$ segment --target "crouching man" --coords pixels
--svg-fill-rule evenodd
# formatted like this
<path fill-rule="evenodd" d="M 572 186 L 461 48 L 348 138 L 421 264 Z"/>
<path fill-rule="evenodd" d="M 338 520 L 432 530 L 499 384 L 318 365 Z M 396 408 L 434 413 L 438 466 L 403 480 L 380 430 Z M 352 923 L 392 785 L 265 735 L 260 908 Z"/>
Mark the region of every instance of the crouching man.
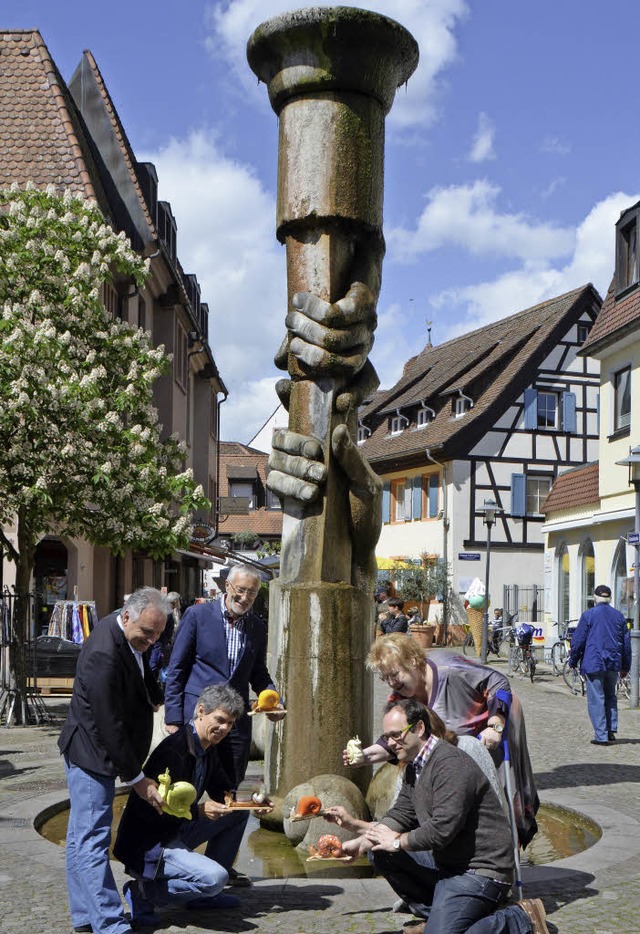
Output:
<path fill-rule="evenodd" d="M 406 762 L 405 779 L 397 801 L 378 824 L 356 820 L 339 806 L 328 808 L 324 816 L 361 835 L 343 844 L 345 855 L 358 855 L 368 852 L 376 868 L 410 907 L 417 919 L 403 927 L 405 934 L 493 934 L 548 934 L 543 904 L 538 898 L 505 907 L 513 875 L 514 865 L 510 829 L 487 778 L 469 755 L 431 734 L 427 709 L 413 698 L 388 702 L 383 721 L 384 736 L 401 764 Z"/>
<path fill-rule="evenodd" d="M 228 734 L 245 709 L 243 698 L 227 684 L 204 687 L 198 699 L 192 720 L 164 739 L 152 753 L 144 768 L 145 774 L 155 781 L 168 769 L 172 783 L 187 782 L 195 786 L 196 798 L 190 809 L 191 819 L 159 813 L 134 794 L 130 795 L 122 816 L 113 852 L 134 879 L 124 885 L 124 896 L 131 913 L 132 924 L 157 924 L 154 907 L 181 903 L 193 909 L 237 907 L 240 903 L 237 897 L 221 893 L 228 880 L 228 873 L 237 854 L 248 818 L 248 811 L 231 811 L 223 805 L 229 782 L 219 760 L 216 747 Z M 208 843 L 204 855 L 192 851 L 204 842 Z M 203 803 L 197 803 L 206 791 L 210 798 Z"/>

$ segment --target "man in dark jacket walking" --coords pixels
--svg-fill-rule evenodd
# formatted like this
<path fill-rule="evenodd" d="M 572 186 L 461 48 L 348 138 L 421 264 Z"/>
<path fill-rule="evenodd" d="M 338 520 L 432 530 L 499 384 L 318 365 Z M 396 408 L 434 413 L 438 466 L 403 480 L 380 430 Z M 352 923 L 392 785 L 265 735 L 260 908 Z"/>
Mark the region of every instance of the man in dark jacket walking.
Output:
<path fill-rule="evenodd" d="M 591 741 L 592 745 L 608 745 L 615 741 L 618 724 L 618 716 L 616 686 L 619 674 L 626 677 L 631 663 L 630 635 L 625 619 L 621 613 L 611 606 L 611 589 L 605 585 L 599 585 L 594 592 L 594 606 L 583 613 L 572 638 L 569 666 L 573 668 L 580 664 L 580 673 L 585 677 L 588 711 L 595 735 Z"/>

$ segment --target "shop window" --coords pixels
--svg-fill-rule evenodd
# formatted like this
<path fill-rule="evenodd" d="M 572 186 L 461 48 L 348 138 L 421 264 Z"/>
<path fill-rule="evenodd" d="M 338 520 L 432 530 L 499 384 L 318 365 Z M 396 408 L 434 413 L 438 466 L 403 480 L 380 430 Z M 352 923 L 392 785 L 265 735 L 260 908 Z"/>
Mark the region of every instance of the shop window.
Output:
<path fill-rule="evenodd" d="M 557 559 L 558 565 L 558 620 L 562 622 L 566 621 L 570 619 L 570 573 L 569 554 L 566 545 L 562 545 L 559 550 Z"/>
<path fill-rule="evenodd" d="M 582 611 L 588 609 L 592 602 L 593 593 L 595 586 L 595 558 L 594 549 L 592 541 L 589 538 L 584 544 L 581 551 L 581 579 L 581 607 Z"/>

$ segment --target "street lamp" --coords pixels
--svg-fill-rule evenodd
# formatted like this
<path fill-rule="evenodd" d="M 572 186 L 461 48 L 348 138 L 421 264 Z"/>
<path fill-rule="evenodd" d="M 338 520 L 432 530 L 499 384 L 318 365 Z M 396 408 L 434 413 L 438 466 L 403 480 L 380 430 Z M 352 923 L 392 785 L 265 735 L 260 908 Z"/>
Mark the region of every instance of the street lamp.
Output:
<path fill-rule="evenodd" d="M 634 578 L 633 628 L 631 632 L 631 640 L 632 656 L 630 678 L 631 682 L 630 703 L 630 708 L 638 708 L 640 704 L 640 604 L 639 595 L 640 573 L 640 445 L 629 449 L 629 456 L 615 463 L 622 465 L 627 465 L 629 469 L 629 484 L 635 487 L 635 520 L 633 536 L 629 541 L 635 545 Z"/>
<path fill-rule="evenodd" d="M 485 605 L 483 617 L 482 630 L 481 660 L 483 664 L 487 662 L 488 646 L 488 633 L 490 593 L 489 589 L 490 573 L 491 530 L 496 520 L 497 514 L 504 512 L 498 503 L 491 499 L 484 501 L 483 507 L 477 510 L 483 514 L 483 521 L 487 528 L 487 543 L 485 577 Z"/>

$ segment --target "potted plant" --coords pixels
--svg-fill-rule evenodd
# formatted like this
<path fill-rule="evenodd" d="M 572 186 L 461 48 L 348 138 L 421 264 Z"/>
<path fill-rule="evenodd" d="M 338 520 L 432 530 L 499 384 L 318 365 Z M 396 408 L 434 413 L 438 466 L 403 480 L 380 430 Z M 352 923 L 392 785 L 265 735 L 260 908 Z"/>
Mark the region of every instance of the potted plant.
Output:
<path fill-rule="evenodd" d="M 440 558 L 435 561 L 427 561 L 421 555 L 421 565 L 398 573 L 399 578 L 398 582 L 401 597 L 405 602 L 414 601 L 420 605 L 424 620 L 423 624 L 410 626 L 410 633 L 422 647 L 428 648 L 432 645 L 436 634 L 436 627 L 428 622 L 429 609 L 430 601 L 436 597 L 443 599 L 448 592 L 449 584 L 449 570 L 447 562 Z"/>

